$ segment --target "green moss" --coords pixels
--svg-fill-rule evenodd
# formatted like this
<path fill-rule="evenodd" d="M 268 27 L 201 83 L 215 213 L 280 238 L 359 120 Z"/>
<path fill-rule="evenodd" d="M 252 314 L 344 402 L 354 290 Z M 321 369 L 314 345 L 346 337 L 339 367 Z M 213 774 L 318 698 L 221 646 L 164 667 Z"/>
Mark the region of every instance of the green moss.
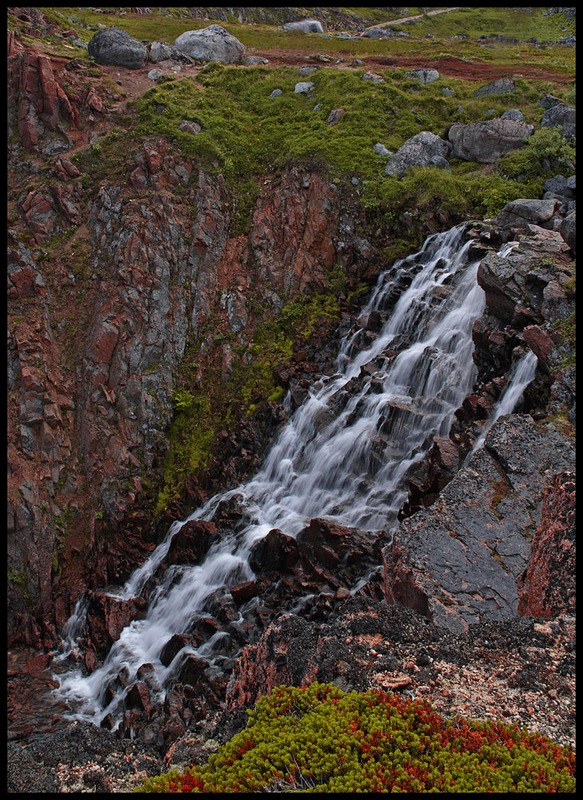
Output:
<path fill-rule="evenodd" d="M 332 684 L 314 683 L 304 689 L 280 686 L 259 700 L 249 715 L 247 727 L 211 755 L 206 765 L 192 767 L 181 773 L 177 770 L 146 780 L 136 792 L 315 792 L 330 793 L 359 792 L 575 792 L 575 752 L 554 743 L 546 737 L 502 722 L 442 718 L 428 702 L 406 698 L 378 690 L 344 692 Z"/>

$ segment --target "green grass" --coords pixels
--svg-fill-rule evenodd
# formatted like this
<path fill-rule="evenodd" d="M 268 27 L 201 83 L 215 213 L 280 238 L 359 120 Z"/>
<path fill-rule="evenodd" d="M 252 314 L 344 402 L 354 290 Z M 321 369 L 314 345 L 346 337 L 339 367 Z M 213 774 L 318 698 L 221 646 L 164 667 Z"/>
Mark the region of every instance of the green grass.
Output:
<path fill-rule="evenodd" d="M 526 41 L 535 36 L 539 42 L 555 42 L 575 31 L 575 20 L 566 18 L 562 14 L 545 15 L 545 8 L 468 8 L 428 17 L 409 23 L 399 23 L 395 27 L 412 35 L 406 38 L 376 39 L 364 38 L 349 40 L 336 37 L 332 31 L 327 39 L 321 35 L 278 30 L 278 26 L 259 24 L 241 24 L 231 17 L 230 21 L 192 19 L 188 16 L 140 15 L 96 12 L 88 8 L 41 8 L 49 20 L 66 27 L 76 26 L 80 38 L 89 41 L 96 31 L 98 23 L 121 28 L 138 39 L 159 40 L 171 43 L 185 31 L 201 29 L 213 23 L 220 24 L 245 45 L 250 53 L 272 49 L 350 58 L 370 56 L 416 56 L 435 59 L 437 69 L 441 58 L 462 57 L 511 65 L 536 64 L 548 58 L 548 54 Z M 553 47 L 553 56 L 556 69 L 575 71 L 575 47 Z M 377 10 L 363 8 L 346 10 L 371 15 L 370 24 L 399 17 L 398 9 Z M 474 41 L 480 36 L 496 35 L 502 31 L 505 37 L 520 39 L 520 44 L 495 43 L 494 51 Z M 423 37 L 431 33 L 435 38 L 435 45 Z M 420 13 L 421 9 L 409 7 L 408 14 Z M 174 9 L 176 15 L 182 9 Z"/>

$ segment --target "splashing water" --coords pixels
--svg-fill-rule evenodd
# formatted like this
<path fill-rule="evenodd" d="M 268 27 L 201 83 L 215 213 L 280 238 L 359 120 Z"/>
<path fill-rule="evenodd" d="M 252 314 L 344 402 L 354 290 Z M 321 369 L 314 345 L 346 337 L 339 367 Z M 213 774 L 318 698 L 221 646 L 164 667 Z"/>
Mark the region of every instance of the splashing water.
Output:
<path fill-rule="evenodd" d="M 482 447 L 488 433 L 493 425 L 500 417 L 510 413 L 514 410 L 521 399 L 526 388 L 534 378 L 538 360 L 535 354 L 531 351 L 527 351 L 519 360 L 515 362 L 512 368 L 507 385 L 494 407 L 491 415 L 486 422 L 479 436 L 475 441 L 471 450 L 464 460 L 464 466 L 476 451 Z"/>
<path fill-rule="evenodd" d="M 464 225 L 447 232 L 430 236 L 420 252 L 398 262 L 391 270 L 381 274 L 369 301 L 359 315 L 359 326 L 340 343 L 336 373 L 314 383 L 307 398 L 280 431 L 259 472 L 250 482 L 215 496 L 186 519 L 172 524 L 166 538 L 114 596 L 123 600 L 139 595 L 165 558 L 175 533 L 189 520 L 211 520 L 221 504 L 236 498 L 244 512 L 242 521 L 228 535 L 212 545 L 202 564 L 169 567 L 150 597 L 147 617 L 128 624 L 112 647 L 102 666 L 86 677 L 76 667 L 55 678 L 61 683 L 55 692 L 71 706 L 73 718 L 89 720 L 99 725 L 107 714 L 122 714 L 124 687 L 112 691 L 116 676 L 124 672 L 126 687 L 134 680 L 141 665 L 151 664 L 160 688 L 157 699 L 161 699 L 186 653 L 193 653 L 213 662 L 222 633 L 215 634 L 201 646 L 184 648 L 167 667 L 159 659 L 166 642 L 206 613 L 205 605 L 215 590 L 254 578 L 248 558 L 252 546 L 275 527 L 294 537 L 315 517 L 325 517 L 337 523 L 369 531 L 390 531 L 396 525 L 398 512 L 406 499 L 406 476 L 412 465 L 422 459 L 435 437 L 448 435 L 457 408 L 471 390 L 476 377 L 471 330 L 484 308 L 484 294 L 476 279 L 478 263 L 467 258 L 471 242 L 463 242 Z M 69 622 L 61 660 L 75 651 L 75 638 L 83 624 L 75 615 Z M 402 278 L 408 286 L 394 303 L 395 283 Z M 374 317 L 386 320 L 375 337 L 369 324 Z M 83 616 L 83 603 L 79 603 L 75 614 Z"/>

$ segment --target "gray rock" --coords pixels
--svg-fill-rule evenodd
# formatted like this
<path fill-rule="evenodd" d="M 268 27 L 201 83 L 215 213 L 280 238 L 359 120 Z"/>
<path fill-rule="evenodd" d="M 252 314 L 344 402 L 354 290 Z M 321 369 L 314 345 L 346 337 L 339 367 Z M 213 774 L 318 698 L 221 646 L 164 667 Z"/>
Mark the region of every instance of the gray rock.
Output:
<path fill-rule="evenodd" d="M 175 40 L 175 47 L 192 58 L 201 61 L 216 61 L 229 64 L 236 63 L 243 63 L 245 59 L 246 47 L 223 27 L 217 24 L 212 24 L 205 29 L 186 31 Z"/>
<path fill-rule="evenodd" d="M 368 71 L 363 74 L 363 80 L 372 81 L 370 82 L 376 83 L 385 82 L 383 78 L 377 74 Z"/>
<path fill-rule="evenodd" d="M 558 98 L 551 94 L 546 94 L 539 103 L 539 106 L 545 109 L 549 109 L 554 105 L 561 103 L 561 102 Z"/>
<path fill-rule="evenodd" d="M 245 61 L 246 66 L 251 66 L 263 64 L 268 64 L 269 60 L 263 57 L 257 56 L 248 56 Z"/>
<path fill-rule="evenodd" d="M 130 69 L 137 69 L 143 67 L 147 60 L 147 51 L 146 46 L 125 31 L 114 27 L 98 31 L 88 43 L 88 55 L 100 64 L 116 65 Z"/>
<path fill-rule="evenodd" d="M 156 82 L 160 80 L 160 79 L 164 77 L 164 73 L 162 70 L 158 69 L 153 69 L 148 72 L 148 79 L 149 79 Z"/>
<path fill-rule="evenodd" d="M 518 199 L 508 203 L 496 217 L 496 224 L 504 227 L 521 226 L 529 224 L 533 224 L 545 227 L 553 217 L 557 211 L 558 204 L 556 199 L 539 200 L 533 199 Z"/>
<path fill-rule="evenodd" d="M 440 75 L 437 70 L 430 68 L 420 68 L 407 73 L 407 76 L 425 85 L 429 84 L 439 79 Z"/>
<path fill-rule="evenodd" d="M 303 66 L 299 69 L 299 73 L 301 77 L 306 77 L 316 72 L 318 67 L 306 65 L 304 66 Z"/>
<path fill-rule="evenodd" d="M 491 82 L 477 89 L 474 93 L 474 97 L 481 97 L 487 95 L 498 95 L 515 92 L 515 84 L 512 78 L 508 77 L 504 77 Z"/>
<path fill-rule="evenodd" d="M 337 109 L 333 109 L 330 113 L 326 121 L 327 124 L 331 125 L 336 124 L 341 120 L 345 113 L 345 109 L 339 108 Z"/>
<path fill-rule="evenodd" d="M 500 621 L 516 618 L 518 608 L 518 579 L 527 565 L 530 553 L 530 542 L 540 522 L 543 492 L 550 473 L 574 467 L 575 454 L 573 446 L 552 428 L 540 429 L 529 415 L 510 414 L 497 420 L 486 438 L 485 446 L 472 455 L 468 462 L 445 488 L 434 506 L 420 511 L 403 521 L 395 534 L 393 545 L 384 551 L 388 581 L 396 601 L 422 612 L 435 623 L 453 632 L 463 632 L 472 624 L 488 621 Z"/>
<path fill-rule="evenodd" d="M 324 29 L 320 21 L 307 19 L 299 21 L 286 23 L 282 26 L 284 30 L 295 31 L 301 31 L 305 33 L 315 32 L 316 33 L 324 33 Z"/>
<path fill-rule="evenodd" d="M 277 88 L 273 90 L 269 96 L 270 97 L 275 97 L 279 96 L 283 94 L 282 90 Z"/>
<path fill-rule="evenodd" d="M 183 120 L 179 125 L 179 129 L 182 131 L 193 135 L 197 135 L 201 132 L 202 128 L 200 124 L 194 121 L 187 120 Z"/>
<path fill-rule="evenodd" d="M 155 41 L 150 45 L 149 58 L 152 63 L 158 63 L 162 61 L 177 61 L 181 63 L 188 64 L 194 63 L 193 59 L 175 47 L 164 42 Z"/>
<path fill-rule="evenodd" d="M 564 103 L 556 103 L 549 108 L 543 115 L 541 122 L 541 127 L 550 127 L 559 128 L 564 136 L 568 139 L 574 142 L 576 134 L 576 112 L 575 108 Z"/>
<path fill-rule="evenodd" d="M 523 146 L 526 138 L 534 133 L 534 127 L 524 122 L 511 119 L 496 118 L 482 122 L 467 124 L 454 123 L 448 130 L 448 139 L 452 146 L 451 157 L 482 163 L 492 163 L 508 153 Z"/>
<path fill-rule="evenodd" d="M 381 143 L 376 143 L 373 147 L 374 152 L 383 157 L 391 155 L 391 151 L 390 151 Z"/>
<path fill-rule="evenodd" d="M 573 251 L 573 254 L 576 254 L 576 211 L 572 210 L 563 220 L 559 228 L 559 232 L 565 241 Z"/>
<path fill-rule="evenodd" d="M 504 119 L 510 119 L 518 121 L 523 121 L 524 117 L 522 113 L 519 109 L 510 109 L 502 113 L 501 118 Z"/>
<path fill-rule="evenodd" d="M 295 86 L 294 93 L 309 93 L 314 87 L 313 82 L 298 82 Z"/>
<path fill-rule="evenodd" d="M 409 168 L 416 166 L 448 166 L 446 159 L 451 148 L 449 143 L 431 132 L 423 131 L 405 142 L 403 146 L 389 160 L 385 169 L 385 175 L 402 177 Z"/>

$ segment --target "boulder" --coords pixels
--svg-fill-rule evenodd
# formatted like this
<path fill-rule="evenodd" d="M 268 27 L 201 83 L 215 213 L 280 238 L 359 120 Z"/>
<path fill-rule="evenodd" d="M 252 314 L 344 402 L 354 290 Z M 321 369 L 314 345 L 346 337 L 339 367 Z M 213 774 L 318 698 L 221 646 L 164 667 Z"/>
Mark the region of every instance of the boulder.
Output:
<path fill-rule="evenodd" d="M 437 70 L 430 68 L 419 68 L 407 73 L 407 76 L 414 80 L 416 80 L 425 85 L 432 83 L 440 78 L 440 74 Z"/>
<path fill-rule="evenodd" d="M 508 77 L 503 77 L 478 88 L 474 93 L 474 97 L 480 97 L 488 95 L 499 95 L 514 92 L 515 90 L 515 84 L 512 78 Z"/>
<path fill-rule="evenodd" d="M 406 141 L 402 147 L 389 160 L 385 168 L 385 175 L 402 177 L 408 169 L 418 166 L 436 166 L 443 168 L 448 166 L 447 157 L 451 148 L 449 143 L 431 132 L 423 131 Z"/>
<path fill-rule="evenodd" d="M 488 121 L 467 124 L 455 123 L 449 128 L 447 136 L 452 146 L 451 156 L 462 160 L 475 161 L 482 163 L 493 163 L 510 152 L 523 146 L 526 138 L 534 133 L 534 126 L 528 124 L 518 120 L 510 119 L 496 118 Z"/>
<path fill-rule="evenodd" d="M 212 24 L 206 28 L 199 30 L 186 31 L 175 40 L 175 47 L 192 58 L 199 61 L 216 61 L 228 64 L 245 63 L 246 47 L 223 27 L 217 24 Z"/>
<path fill-rule="evenodd" d="M 192 64 L 193 60 L 191 57 L 181 51 L 176 47 L 160 41 L 155 41 L 150 45 L 149 52 L 149 60 L 154 63 L 158 63 L 162 61 L 171 60 L 186 64 Z"/>
<path fill-rule="evenodd" d="M 558 128 L 565 137 L 574 143 L 576 135 L 576 112 L 575 107 L 560 102 L 553 105 L 544 113 L 540 123 L 542 127 L 551 127 Z"/>
<path fill-rule="evenodd" d="M 122 29 L 111 27 L 97 32 L 90 41 L 88 45 L 88 53 L 91 58 L 101 64 L 118 66 L 130 69 L 137 69 L 143 67 L 147 60 L 148 53 L 146 46 Z"/>
<path fill-rule="evenodd" d="M 206 554 L 211 544 L 217 535 L 217 529 L 214 523 L 202 520 L 190 520 L 185 523 L 172 538 L 165 561 L 169 564 L 195 564 L 200 563 Z"/>
<path fill-rule="evenodd" d="M 559 204 L 556 199 L 537 200 L 535 199 L 518 199 L 508 203 L 499 213 L 495 220 L 496 224 L 506 227 L 520 226 L 524 227 L 528 224 L 534 224 L 543 227 L 547 227 L 551 222 L 558 209 Z"/>
<path fill-rule="evenodd" d="M 299 31 L 306 33 L 324 33 L 324 29 L 320 21 L 315 20 L 308 19 L 299 21 L 286 23 L 282 26 L 284 30 Z"/>

